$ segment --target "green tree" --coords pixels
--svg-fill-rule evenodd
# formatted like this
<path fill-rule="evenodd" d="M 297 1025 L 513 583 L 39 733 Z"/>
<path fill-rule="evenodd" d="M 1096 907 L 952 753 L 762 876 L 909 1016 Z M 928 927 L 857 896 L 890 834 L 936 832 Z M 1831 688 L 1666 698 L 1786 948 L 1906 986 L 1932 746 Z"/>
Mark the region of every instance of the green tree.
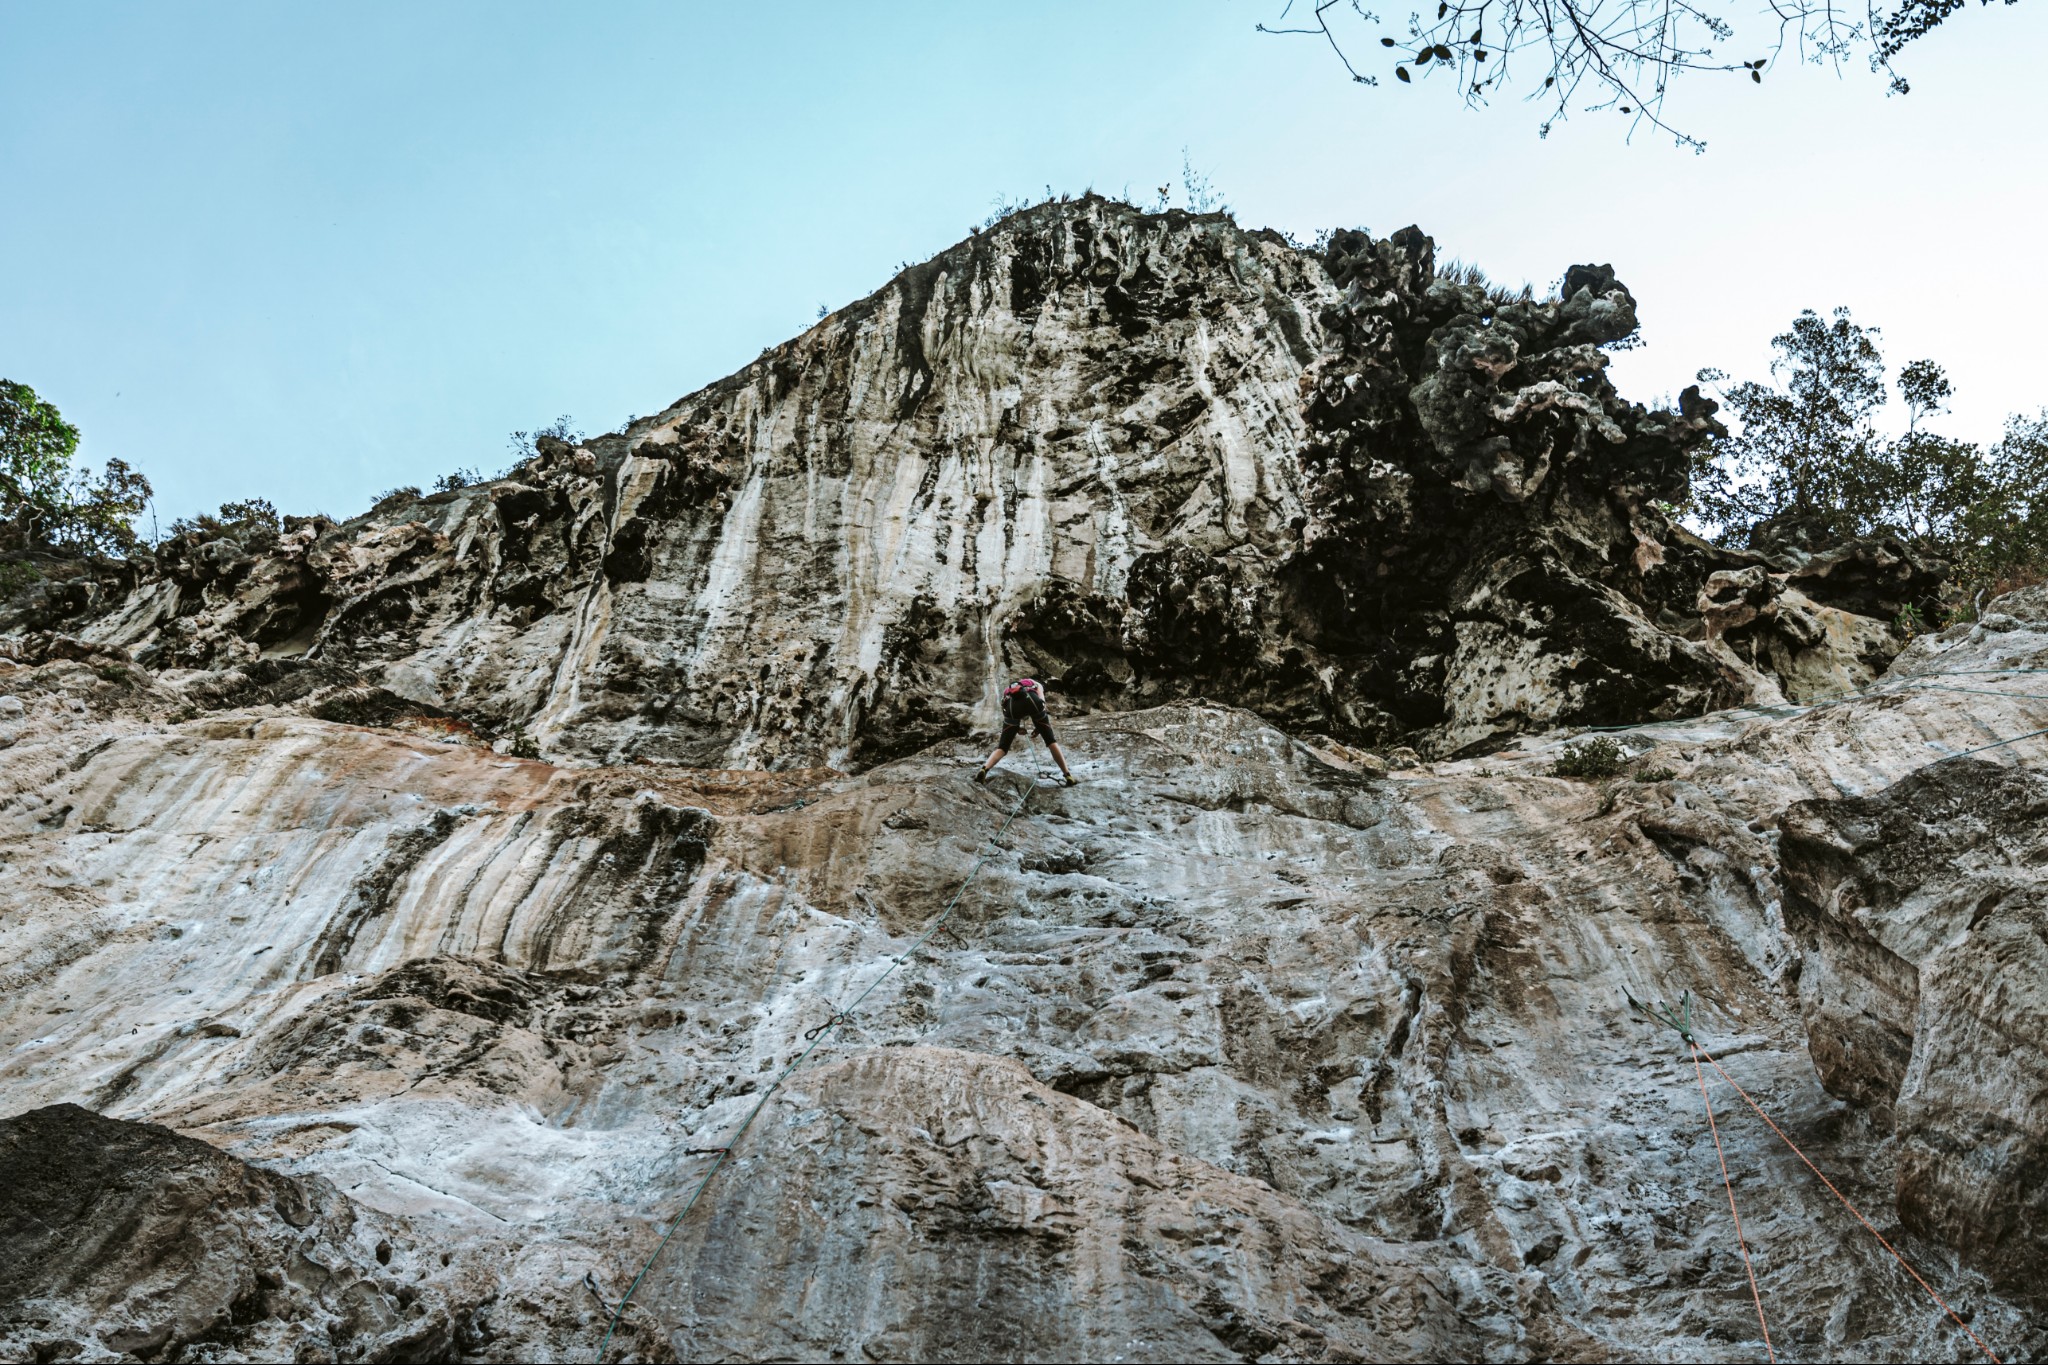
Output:
<path fill-rule="evenodd" d="M 19 525 L 23 534 L 33 536 L 35 526 L 60 501 L 71 472 L 71 463 L 79 441 L 79 431 L 26 385 L 0 379 L 0 511 Z"/>
<path fill-rule="evenodd" d="M 1976 536 L 1971 524 L 1985 506 L 2002 495 L 1995 469 L 1978 446 L 1928 431 L 1926 421 L 1943 410 L 1954 389 L 1942 368 L 1932 360 L 1918 360 L 1903 367 L 1896 387 L 1909 415 L 1907 433 L 1878 447 L 1864 500 L 1867 523 L 1900 531 L 1908 540 L 1958 564 L 1970 557 Z"/>
<path fill-rule="evenodd" d="M 2048 570 L 2048 413 L 2010 419 L 2003 438 L 1989 449 L 1937 433 L 1931 426 L 1954 393 L 1943 367 L 1931 360 L 1913 360 L 1888 387 L 1878 328 L 1858 325 L 1844 308 L 1825 320 L 1809 309 L 1773 341 L 1772 383 L 1749 381 L 1728 386 L 1722 396 L 1739 429 L 1703 449 L 1686 514 L 1723 543 L 1756 547 L 1787 535 L 1833 541 L 1866 534 L 1895 534 L 1923 555 L 1949 562 L 1952 582 L 1964 592 Z M 1905 432 L 1888 436 L 1875 422 L 1893 387 L 1908 415 Z M 1721 371 L 1702 370 L 1701 383 L 1724 383 Z"/>
<path fill-rule="evenodd" d="M 73 466 L 80 432 L 28 385 L 0 379 L 0 549 L 16 553 L 51 550 L 99 553 L 130 553 L 139 544 L 131 522 L 146 506 L 152 491 L 145 477 L 120 460 L 109 460 L 99 477 Z"/>
<path fill-rule="evenodd" d="M 1794 517 L 1839 538 L 1869 529 L 1878 507 L 1882 439 L 1873 422 L 1887 395 L 1877 329 L 1856 325 L 1847 309 L 1836 309 L 1831 322 L 1806 309 L 1787 332 L 1773 338 L 1772 384 L 1749 380 L 1726 388 L 1723 401 L 1739 420 L 1740 431 L 1705 448 L 1695 484 L 1693 511 L 1728 539 L 1745 544 L 1764 523 Z M 1708 369 L 1698 375 L 1702 385 L 1726 382 L 1724 372 Z"/>
<path fill-rule="evenodd" d="M 2048 409 L 2030 416 L 2009 417 L 2002 439 L 1993 446 L 1984 462 L 1991 493 L 1967 510 L 1961 520 L 1961 535 L 1968 547 L 1961 556 L 1966 584 L 1993 585 L 2022 581 L 2036 581 L 2048 574 Z"/>

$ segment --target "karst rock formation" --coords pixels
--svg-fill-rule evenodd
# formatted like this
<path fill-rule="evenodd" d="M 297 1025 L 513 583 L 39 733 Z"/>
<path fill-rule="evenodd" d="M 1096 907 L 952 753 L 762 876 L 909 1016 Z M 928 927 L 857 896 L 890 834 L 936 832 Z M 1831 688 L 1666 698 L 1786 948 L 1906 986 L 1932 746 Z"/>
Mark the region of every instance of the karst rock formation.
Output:
<path fill-rule="evenodd" d="M 1717 422 L 1696 390 L 1663 412 L 1618 396 L 1605 357 L 1636 332 L 1636 302 L 1608 266 L 1573 266 L 1550 298 L 1518 297 L 1438 267 L 1423 233 L 1338 232 L 1312 250 L 1216 215 L 1150 214 L 1090 196 L 1013 214 L 663 412 L 576 445 L 550 438 L 507 477 L 330 519 L 177 536 L 136 561 L 49 576 L 0 610 L 0 1359 L 607 1360 L 1755 1360 L 1764 1350 L 1742 1244 L 1781 1359 L 1976 1359 L 1978 1348 L 1718 1074 L 1632 1002 L 1689 1002 L 1694 1037 L 2003 1359 L 2040 1356 L 2048 1165 L 2048 737 L 2048 591 L 2009 594 L 1968 624 L 1908 637 L 1942 573 L 1887 539 L 1737 552 L 1692 537 L 1667 513 Z M 1057 787 L 1032 749 L 977 786 L 1006 677 L 1043 677 L 1082 785 Z M 1608 728 L 1628 762 L 1594 780 L 1552 775 L 1561 752 Z"/>

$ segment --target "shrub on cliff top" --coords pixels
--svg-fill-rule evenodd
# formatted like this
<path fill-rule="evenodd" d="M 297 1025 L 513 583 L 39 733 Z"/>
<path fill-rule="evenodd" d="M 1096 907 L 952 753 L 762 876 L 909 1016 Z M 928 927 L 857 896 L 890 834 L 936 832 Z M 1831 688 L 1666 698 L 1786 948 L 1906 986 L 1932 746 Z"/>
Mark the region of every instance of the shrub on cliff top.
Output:
<path fill-rule="evenodd" d="M 173 522 L 168 538 L 188 537 L 196 544 L 225 538 L 237 540 L 250 549 L 266 548 L 275 543 L 283 522 L 276 508 L 267 499 L 258 499 L 221 504 L 217 514 L 200 513 L 189 519 L 181 518 Z"/>
<path fill-rule="evenodd" d="M 539 438 L 552 437 L 572 445 L 580 444 L 587 439 L 586 434 L 575 427 L 571 416 L 564 414 L 557 417 L 553 423 L 530 432 L 521 430 L 510 433 L 508 444 L 516 466 L 536 457 Z"/>

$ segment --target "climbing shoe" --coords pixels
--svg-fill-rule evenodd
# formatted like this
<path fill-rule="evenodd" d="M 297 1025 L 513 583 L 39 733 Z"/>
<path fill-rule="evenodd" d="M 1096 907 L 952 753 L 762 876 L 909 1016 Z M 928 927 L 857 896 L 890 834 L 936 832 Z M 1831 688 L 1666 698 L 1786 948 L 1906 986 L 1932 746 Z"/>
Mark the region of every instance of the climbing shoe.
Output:
<path fill-rule="evenodd" d="M 1078 785 L 1078 779 L 1070 773 L 1064 774 L 1064 785 L 1070 787 Z"/>
<path fill-rule="evenodd" d="M 989 770 L 985 767 L 979 769 L 972 780 L 977 784 L 981 784 L 985 783 Z"/>

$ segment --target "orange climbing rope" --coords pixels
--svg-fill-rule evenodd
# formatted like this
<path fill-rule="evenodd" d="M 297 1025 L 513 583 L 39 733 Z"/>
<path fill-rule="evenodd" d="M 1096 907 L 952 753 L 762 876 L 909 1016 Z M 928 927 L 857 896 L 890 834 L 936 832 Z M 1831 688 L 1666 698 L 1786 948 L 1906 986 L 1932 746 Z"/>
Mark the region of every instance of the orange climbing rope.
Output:
<path fill-rule="evenodd" d="M 1806 1166 L 1876 1239 L 1965 1333 L 1994 1365 L 2002 1365 L 2000 1359 L 1892 1245 L 1812 1162 L 1769 1116 L 1705 1049 L 1695 1044 L 1696 1051 L 1706 1059 Z"/>
<path fill-rule="evenodd" d="M 1696 1073 L 1723 1176 L 1736 1234 L 1769 1360 L 1775 1362 L 1775 1354 L 1769 1334 L 1754 1272 L 1746 1245 L 1723 1149 L 1718 1138 L 1718 1129 L 1699 1059 L 1701 1051 L 1696 1043 L 1692 1044 Z"/>

